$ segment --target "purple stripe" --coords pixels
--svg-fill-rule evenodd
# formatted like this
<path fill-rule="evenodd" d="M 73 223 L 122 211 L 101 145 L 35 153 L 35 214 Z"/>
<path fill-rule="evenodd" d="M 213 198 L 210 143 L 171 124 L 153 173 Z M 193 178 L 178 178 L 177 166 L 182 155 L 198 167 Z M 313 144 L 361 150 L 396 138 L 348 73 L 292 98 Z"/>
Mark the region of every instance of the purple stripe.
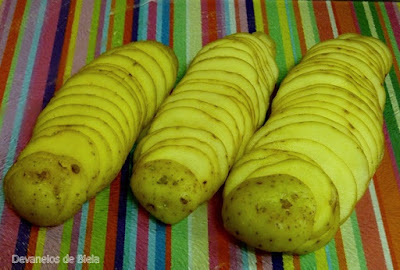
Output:
<path fill-rule="evenodd" d="M 137 41 L 138 39 L 138 32 L 139 16 L 139 12 L 140 8 L 134 8 L 133 11 L 132 29 L 132 31 L 131 41 Z M 140 0 L 134 0 L 134 7 L 138 7 L 140 3 Z"/>
<path fill-rule="evenodd" d="M 247 16 L 246 1 L 239 1 L 238 6 L 239 4 L 239 13 L 240 27 L 240 31 L 243 32 L 248 32 Z"/>
<path fill-rule="evenodd" d="M 2 16 L 0 24 L 0 63 L 2 60 L 4 51 L 6 46 L 8 34 L 9 33 L 12 22 L 13 17 L 15 8 L 17 3 L 17 1 L 12 1 L 9 4 L 7 0 L 2 4 L 5 6 Z"/>
<path fill-rule="evenodd" d="M 94 1 L 83 1 L 80 18 L 79 19 L 79 26 L 76 41 L 75 48 L 80 48 L 75 50 L 75 54 L 73 60 L 73 64 L 71 72 L 71 76 L 72 75 L 77 72 L 80 68 L 86 64 L 86 60 L 90 35 L 92 17 L 93 11 Z"/>
<path fill-rule="evenodd" d="M 68 254 L 74 258 L 77 258 L 78 249 L 79 241 L 80 237 L 85 237 L 85 235 L 81 236 L 80 234 L 81 218 L 81 211 L 78 213 L 77 213 L 73 219 L 73 226 L 71 234 L 71 239 L 69 252 Z M 76 261 L 72 262 L 74 263 L 69 264 L 68 269 L 75 269 Z"/>
<path fill-rule="evenodd" d="M 45 256 L 49 255 L 54 257 L 59 256 L 63 229 L 63 226 L 54 226 L 56 227 L 47 228 L 46 233 L 45 241 L 43 251 L 43 255 Z"/>
<path fill-rule="evenodd" d="M 102 42 L 103 38 L 102 36 L 104 24 L 105 16 L 105 11 L 107 3 L 107 0 L 103 0 L 101 4 L 101 10 L 100 10 L 98 26 L 97 33 L 96 42 L 95 57 L 99 56 L 101 54 Z"/>
<path fill-rule="evenodd" d="M 62 51 L 65 34 L 66 29 L 68 20 L 68 16 L 70 7 L 70 0 L 62 0 L 61 8 L 57 25 L 57 30 L 54 42 L 49 72 L 48 74 L 45 92 L 43 99 L 42 108 L 44 108 L 48 103 L 53 95 L 55 90 L 56 82 Z"/>
<path fill-rule="evenodd" d="M 31 228 L 31 224 L 26 221 L 22 219 L 21 220 L 19 228 L 17 240 L 14 253 L 20 257 L 27 256 L 28 246 Z M 13 264 L 13 269 L 24 269 L 25 264 L 21 264 L 20 263 L 16 264 Z"/>
<path fill-rule="evenodd" d="M 216 7 L 216 11 L 217 27 L 218 31 L 217 32 L 217 37 L 219 38 L 223 38 L 226 34 L 226 27 L 228 27 L 229 26 L 225 25 L 225 15 L 224 4 L 222 0 L 217 0 Z"/>

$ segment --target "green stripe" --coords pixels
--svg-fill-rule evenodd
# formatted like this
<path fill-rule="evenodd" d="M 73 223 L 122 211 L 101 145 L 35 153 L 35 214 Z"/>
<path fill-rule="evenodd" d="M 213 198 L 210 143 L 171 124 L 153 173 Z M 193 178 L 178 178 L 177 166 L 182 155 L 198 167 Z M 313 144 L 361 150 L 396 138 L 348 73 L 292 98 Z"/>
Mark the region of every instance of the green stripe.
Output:
<path fill-rule="evenodd" d="M 353 211 L 353 213 L 350 218 L 351 218 L 351 222 L 353 230 L 354 238 L 356 244 L 357 254 L 359 262 L 360 268 L 363 269 L 367 269 L 366 259 L 365 257 L 360 231 L 357 218 L 356 211 Z"/>
<path fill-rule="evenodd" d="M 296 63 L 297 65 L 302 56 L 301 48 L 300 44 L 299 35 L 297 29 L 296 17 L 294 12 L 293 3 L 292 1 L 287 1 L 288 8 L 287 13 L 288 18 L 290 23 L 289 26 L 292 30 L 291 31 L 291 38 L 294 56 L 295 65 Z"/>
<path fill-rule="evenodd" d="M 69 255 L 70 249 L 71 241 L 74 218 L 71 218 L 63 224 L 63 231 L 61 239 L 61 243 L 59 257 L 60 255 L 61 261 L 68 253 Z M 62 263 L 60 263 L 58 269 L 68 269 L 68 264 Z"/>
<path fill-rule="evenodd" d="M 112 47 L 116 47 L 121 45 L 123 44 L 124 28 L 125 24 L 126 6 L 126 1 L 115 1 L 114 22 L 114 26 L 112 40 Z"/>
<path fill-rule="evenodd" d="M 18 61 L 20 53 L 22 42 L 23 41 L 27 22 L 30 11 L 32 1 L 28 0 L 26 4 L 19 30 L 18 38 L 17 41 L 10 69 L 1 105 L 0 122 L 0 135 L 2 130 L 4 118 L 8 103 L 9 97 L 14 80 L 15 71 Z M 12 31 L 12 29 L 9 30 Z"/>
<path fill-rule="evenodd" d="M 93 255 L 99 257 L 99 265 L 103 265 L 104 263 L 105 249 L 107 228 L 108 218 L 108 206 L 109 202 L 110 186 L 109 186 L 101 192 L 95 197 L 95 201 L 93 223 L 93 228 L 91 234 L 91 247 L 90 254 L 86 255 Z M 95 267 L 95 265 L 92 266 Z"/>
<path fill-rule="evenodd" d="M 177 270 L 184 269 L 188 269 L 188 219 L 186 218 L 177 224 L 173 225 L 171 231 L 171 269 L 175 269 Z"/>
<path fill-rule="evenodd" d="M 329 255 L 330 259 L 329 258 L 330 264 L 330 269 L 339 269 L 339 266 L 337 253 L 335 240 L 334 238 L 328 243 L 327 247 L 329 251 Z"/>
<path fill-rule="evenodd" d="M 316 260 L 314 252 L 299 256 L 300 260 L 300 268 L 303 269 L 314 269 L 316 265 Z"/>
<path fill-rule="evenodd" d="M 277 2 L 273 1 L 266 1 L 266 11 L 269 24 L 269 34 L 276 44 L 276 54 L 280 56 L 276 58 L 278 69 L 279 67 L 279 75 L 277 85 L 283 79 L 287 72 L 287 69 L 285 61 L 285 55 L 282 36 L 281 34 L 280 27 L 278 12 Z"/>
<path fill-rule="evenodd" d="M 173 44 L 174 50 L 177 56 L 179 64 L 178 76 L 177 80 L 179 81 L 183 76 L 185 72 L 186 68 L 186 4 L 185 0 L 176 0 L 174 3 L 174 13 L 173 40 Z"/>
<path fill-rule="evenodd" d="M 363 2 L 354 2 L 353 4 L 355 11 L 357 20 L 360 30 L 361 34 L 368 36 L 371 36 L 371 31 L 369 27 L 368 20 L 366 16 L 366 13 L 364 9 Z"/>
<path fill-rule="evenodd" d="M 314 36 L 314 44 L 316 44 L 320 42 L 319 32 L 318 27 L 318 25 L 316 21 L 315 13 L 313 8 L 313 4 L 312 1 L 310 1 L 306 4 L 308 5 L 309 17 L 310 22 L 311 22 L 313 34 Z"/>
<path fill-rule="evenodd" d="M 90 35 L 88 43 L 88 50 L 87 54 L 86 63 L 88 63 L 93 60 L 95 56 L 96 44 L 98 32 L 98 27 L 100 14 L 101 6 L 101 0 L 96 0 L 93 7 L 92 24 L 91 23 Z"/>

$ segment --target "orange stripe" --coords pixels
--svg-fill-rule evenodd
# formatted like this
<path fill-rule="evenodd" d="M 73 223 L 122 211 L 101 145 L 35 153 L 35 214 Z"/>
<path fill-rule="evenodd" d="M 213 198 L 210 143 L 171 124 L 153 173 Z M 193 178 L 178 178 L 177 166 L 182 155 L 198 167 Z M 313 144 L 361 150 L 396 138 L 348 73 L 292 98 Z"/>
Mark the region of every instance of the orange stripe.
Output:
<path fill-rule="evenodd" d="M 363 245 L 363 249 L 364 251 L 368 269 L 379 269 L 383 265 L 385 265 L 385 261 L 382 246 L 378 244 L 380 241 L 379 231 L 377 226 L 372 204 L 371 197 L 368 191 L 362 198 L 356 207 L 357 218 Z"/>
<path fill-rule="evenodd" d="M 260 0 L 261 4 L 262 18 L 264 28 L 264 32 L 267 34 L 269 34 L 268 21 L 267 17 L 266 6 L 265 1 L 261 0 Z"/>
<path fill-rule="evenodd" d="M 337 255 L 338 259 L 339 269 L 344 270 L 342 269 L 347 269 L 346 257 L 345 256 L 344 247 L 341 232 L 341 230 L 339 229 L 335 236 L 335 242 Z"/>
<path fill-rule="evenodd" d="M 120 188 L 120 180 L 121 174 L 119 173 L 115 180 L 111 183 L 110 188 L 109 201 L 107 223 L 106 239 L 105 248 L 104 265 L 103 265 L 105 269 L 114 269 L 115 259 L 116 243 L 118 228 L 118 216 Z"/>
<path fill-rule="evenodd" d="M 296 21 L 297 29 L 299 40 L 301 51 L 302 55 L 305 55 L 307 51 L 306 43 L 303 29 L 301 20 L 301 16 L 299 8 L 299 3 L 296 1 L 293 2 L 293 7 Z"/>
<path fill-rule="evenodd" d="M 331 25 L 329 18 L 329 15 L 325 1 L 320 2 L 318 0 L 317 2 L 313 2 L 314 11 L 317 25 L 318 27 L 320 39 L 322 41 L 333 38 L 333 35 Z"/>
<path fill-rule="evenodd" d="M 257 270 L 262 270 L 263 268 L 262 255 L 264 254 L 260 253 L 262 252 L 256 249 L 256 262 Z"/>
<path fill-rule="evenodd" d="M 340 34 L 341 34 L 349 32 L 357 32 L 357 30 L 353 19 L 354 19 L 353 15 L 351 9 L 352 11 L 351 3 L 350 3 L 346 1 L 331 1 L 333 10 L 336 20 L 339 35 Z M 330 16 L 326 17 L 327 22 L 329 22 L 329 17 Z"/>
<path fill-rule="evenodd" d="M 17 6 L 16 4 L 14 15 L 11 26 L 5 49 L 3 53 L 3 58 L 0 67 L 0 104 L 2 102 L 11 66 L 13 57 L 15 52 L 15 48 L 18 40 L 20 26 L 22 21 L 25 8 L 26 1 L 22 0 L 23 1 L 18 1 Z"/>
<path fill-rule="evenodd" d="M 109 20 L 108 34 L 107 41 L 107 50 L 108 50 L 112 48 L 113 35 L 114 27 L 114 22 L 115 14 L 114 16 L 115 10 L 115 1 L 117 0 L 112 0 L 111 5 L 111 11 L 109 17 L 110 17 Z"/>
<path fill-rule="evenodd" d="M 86 228 L 85 243 L 84 250 L 83 254 L 89 256 L 90 256 L 91 242 L 93 226 L 93 222 L 95 203 L 95 199 L 93 199 L 89 201 L 89 205 L 87 221 Z M 89 265 L 90 264 L 82 264 L 82 269 L 88 269 Z"/>
<path fill-rule="evenodd" d="M 65 71 L 69 45 L 71 37 L 72 24 L 73 24 L 76 5 L 76 0 L 71 0 L 70 8 L 68 16 L 68 20 L 65 34 L 64 39 L 62 51 L 59 66 L 59 71 L 58 71 L 56 83 L 55 90 L 56 91 L 61 88 L 61 87 L 63 83 L 63 76 Z"/>
<path fill-rule="evenodd" d="M 123 44 L 126 44 L 131 42 L 132 30 L 133 16 L 133 12 L 134 0 L 127 0 L 126 6 L 127 5 L 125 17 L 124 32 L 123 40 Z"/>
<path fill-rule="evenodd" d="M 299 270 L 301 269 L 300 258 L 298 255 L 294 255 L 296 256 L 293 256 L 293 260 L 294 268 L 295 270 Z"/>
<path fill-rule="evenodd" d="M 26 255 L 27 257 L 34 256 L 35 256 L 36 250 L 39 227 L 35 226 L 32 226 L 31 229 L 28 245 L 27 255 Z M 32 263 L 27 263 L 24 269 L 26 270 L 30 270 L 33 268 L 34 264 Z"/>
<path fill-rule="evenodd" d="M 382 218 L 386 233 L 394 269 L 399 269 L 400 253 L 400 231 L 400 196 L 393 169 L 388 151 L 388 147 L 386 143 L 385 150 L 385 154 L 382 162 L 375 175 L 374 183 L 376 187 L 376 191 L 380 207 Z"/>

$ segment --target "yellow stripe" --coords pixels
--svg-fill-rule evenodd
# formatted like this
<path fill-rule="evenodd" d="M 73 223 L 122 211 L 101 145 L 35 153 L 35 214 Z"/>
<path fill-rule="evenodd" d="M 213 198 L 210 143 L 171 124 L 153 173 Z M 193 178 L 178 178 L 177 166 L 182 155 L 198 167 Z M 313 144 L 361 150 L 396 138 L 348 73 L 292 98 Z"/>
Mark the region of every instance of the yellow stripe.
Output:
<path fill-rule="evenodd" d="M 260 31 L 264 32 L 264 28 L 262 15 L 262 11 L 261 4 L 260 0 L 253 0 L 254 14 L 255 17 L 256 31 Z"/>
<path fill-rule="evenodd" d="M 69 45 L 67 57 L 65 70 L 63 78 L 63 82 L 71 76 L 71 74 L 73 63 L 74 56 L 75 54 L 76 40 L 78 29 L 80 18 L 82 6 L 82 0 L 77 0 L 76 7 L 75 6 L 74 20 L 72 25 L 71 34 L 70 44 Z"/>
<path fill-rule="evenodd" d="M 42 227 L 41 227 L 38 232 L 37 242 L 36 245 L 35 256 L 40 257 L 44 256 L 43 255 L 45 241 L 46 233 L 47 229 Z M 35 264 L 34 264 L 32 269 L 35 270 L 37 270 L 41 269 L 41 264 L 39 263 Z"/>
<path fill-rule="evenodd" d="M 314 252 L 316 261 L 317 269 L 329 269 L 328 263 L 327 260 L 326 253 L 324 248 L 322 248 Z"/>
<path fill-rule="evenodd" d="M 351 266 L 352 269 L 360 269 L 359 260 L 358 261 L 357 250 L 357 245 L 354 238 L 354 234 L 353 231 L 351 218 L 349 218 L 345 223 L 341 225 L 341 230 L 344 249 L 346 260 L 348 266 Z"/>
<path fill-rule="evenodd" d="M 294 270 L 294 262 L 293 257 L 294 256 L 290 255 L 283 254 L 282 256 L 284 268 L 286 270 Z"/>
<path fill-rule="evenodd" d="M 307 49 L 314 45 L 315 41 L 315 38 L 312 25 L 310 16 L 309 15 L 310 13 L 308 5 L 306 5 L 304 1 L 303 3 L 299 4 L 299 9 L 300 11 L 302 24 L 305 38 L 305 41 Z"/>
<path fill-rule="evenodd" d="M 292 43 L 291 45 L 290 32 L 288 22 L 287 14 L 286 11 L 285 2 L 283 1 L 278 1 L 277 4 L 278 13 L 279 15 L 280 31 L 282 34 L 283 48 L 284 46 L 285 61 L 287 70 L 294 66 L 295 62 L 294 61 Z"/>

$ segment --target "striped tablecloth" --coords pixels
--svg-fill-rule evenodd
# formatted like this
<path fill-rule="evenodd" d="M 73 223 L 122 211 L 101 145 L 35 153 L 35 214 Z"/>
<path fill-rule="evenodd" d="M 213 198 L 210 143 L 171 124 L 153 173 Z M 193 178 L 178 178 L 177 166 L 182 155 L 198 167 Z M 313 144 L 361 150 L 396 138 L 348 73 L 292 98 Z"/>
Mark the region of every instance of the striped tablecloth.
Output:
<path fill-rule="evenodd" d="M 22 220 L 4 204 L 3 189 L 0 190 L 0 269 L 57 269 L 134 269 L 349 269 L 400 269 L 400 178 L 399 174 L 400 154 L 400 88 L 399 84 L 400 38 L 400 4 L 392 2 L 315 2 L 218 0 L 214 1 L 187 0 L 163 1 L 131 0 L 0 0 L 0 178 L 2 179 L 20 151 L 29 140 L 36 117 L 64 81 L 86 63 L 108 49 L 134 40 L 155 39 L 172 46 L 179 59 L 179 77 L 183 76 L 186 66 L 201 47 L 209 42 L 234 32 L 265 31 L 276 41 L 280 79 L 298 62 L 309 47 L 316 43 L 346 32 L 356 32 L 377 37 L 387 44 L 394 56 L 394 65 L 385 81 L 387 99 L 384 114 L 385 156 L 367 192 L 348 221 L 342 225 L 336 236 L 324 249 L 301 257 L 259 252 L 232 239 L 223 229 L 220 216 L 221 198 L 220 192 L 207 204 L 203 205 L 188 218 L 174 226 L 166 226 L 151 218 L 135 201 L 129 187 L 132 159 L 130 155 L 116 180 L 105 190 L 84 206 L 74 218 L 60 226 L 47 229 L 35 227 Z M 38 260 L 42 257 L 44 262 L 40 264 L 11 263 L 25 258 Z"/>

